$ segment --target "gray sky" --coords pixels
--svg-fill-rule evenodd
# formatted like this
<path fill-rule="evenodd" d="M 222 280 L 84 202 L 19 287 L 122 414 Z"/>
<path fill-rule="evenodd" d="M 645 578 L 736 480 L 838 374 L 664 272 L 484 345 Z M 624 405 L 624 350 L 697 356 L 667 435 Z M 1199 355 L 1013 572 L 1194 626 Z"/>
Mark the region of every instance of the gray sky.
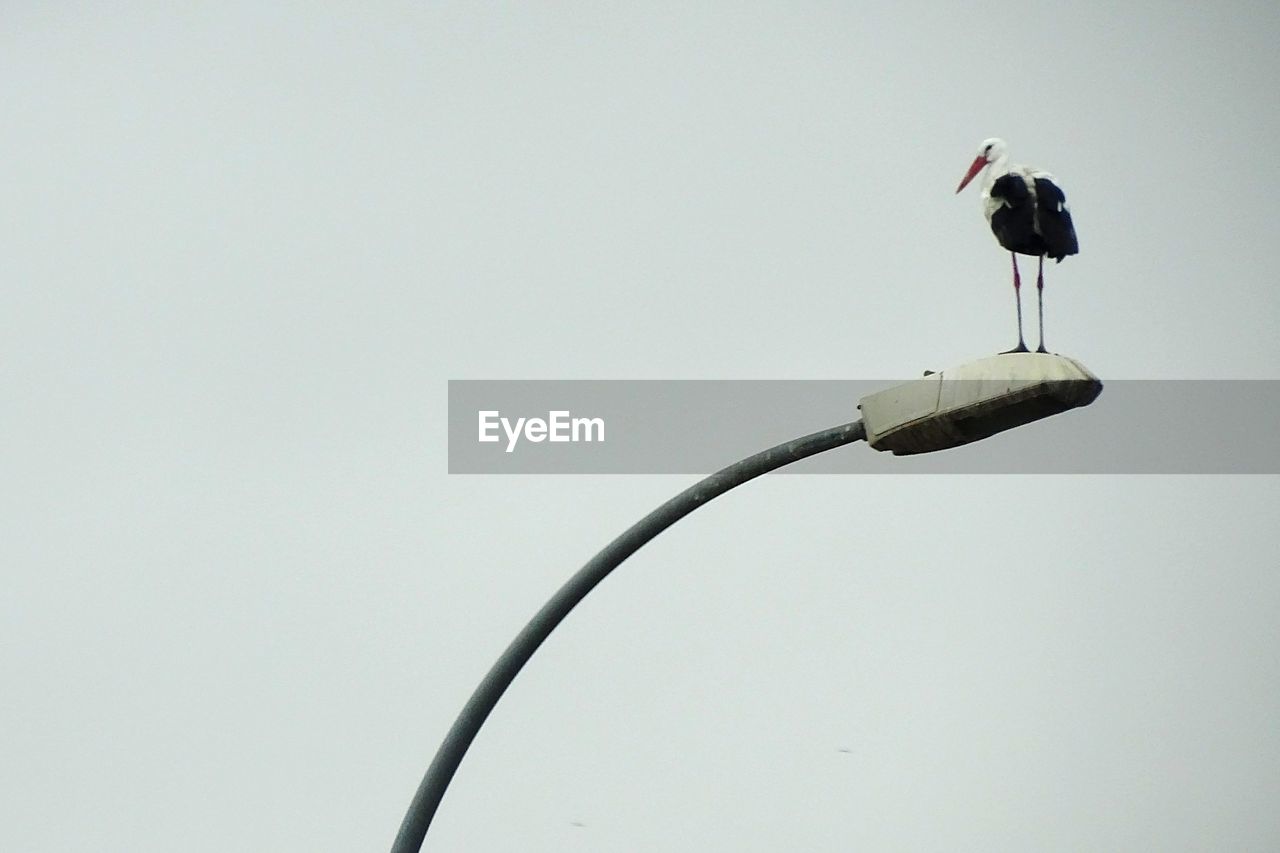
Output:
<path fill-rule="evenodd" d="M 0 846 L 7 850 L 385 850 L 443 733 L 488 665 L 540 603 L 599 546 L 691 480 L 677 477 L 447 477 L 444 384 L 451 378 L 907 378 L 1013 344 L 1007 261 L 982 221 L 977 191 L 952 192 L 984 136 L 1006 137 L 1015 159 L 1054 171 L 1073 205 L 1082 253 L 1047 271 L 1048 342 L 1107 378 L 1280 378 L 1280 305 L 1275 270 L 1280 13 L 1274 3 L 766 4 L 7 4 L 0 48 L 3 126 L 0 594 Z M 770 477 L 716 503 L 647 546 L 570 617 L 509 692 L 462 766 L 427 843 L 440 851 L 967 850 L 1262 850 L 1280 847 L 1280 648 L 1276 477 Z M 1188 442 L 1211 419 L 1188 400 Z"/>

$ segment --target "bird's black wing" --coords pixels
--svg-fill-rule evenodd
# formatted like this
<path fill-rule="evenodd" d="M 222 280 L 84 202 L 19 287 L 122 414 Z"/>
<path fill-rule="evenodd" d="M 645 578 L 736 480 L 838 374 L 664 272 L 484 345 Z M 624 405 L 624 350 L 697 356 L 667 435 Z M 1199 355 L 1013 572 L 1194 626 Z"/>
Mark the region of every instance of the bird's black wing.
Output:
<path fill-rule="evenodd" d="M 1010 251 L 1039 256 L 1044 250 L 1042 241 L 1035 228 L 1035 205 L 1028 187 L 1022 176 L 1015 173 L 1008 173 L 995 179 L 989 195 L 1002 203 L 993 211 L 990 222 L 992 230 L 1001 246 Z"/>
<path fill-rule="evenodd" d="M 1078 254 L 1078 241 L 1063 191 L 1047 177 L 1036 177 L 1034 181 L 1036 196 L 1036 209 L 1039 232 L 1045 246 L 1044 254 L 1060 262 L 1065 256 Z"/>

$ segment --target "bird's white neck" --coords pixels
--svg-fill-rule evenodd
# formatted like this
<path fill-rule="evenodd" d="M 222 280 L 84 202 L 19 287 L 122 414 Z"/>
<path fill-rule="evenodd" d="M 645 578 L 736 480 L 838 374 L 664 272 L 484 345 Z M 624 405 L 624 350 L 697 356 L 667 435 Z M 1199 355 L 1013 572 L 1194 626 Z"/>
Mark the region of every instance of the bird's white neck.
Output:
<path fill-rule="evenodd" d="M 988 164 L 983 176 L 982 193 L 984 196 L 988 196 L 996 180 L 1003 175 L 1010 171 L 1009 156 L 1007 152 L 1003 152 L 995 160 Z"/>

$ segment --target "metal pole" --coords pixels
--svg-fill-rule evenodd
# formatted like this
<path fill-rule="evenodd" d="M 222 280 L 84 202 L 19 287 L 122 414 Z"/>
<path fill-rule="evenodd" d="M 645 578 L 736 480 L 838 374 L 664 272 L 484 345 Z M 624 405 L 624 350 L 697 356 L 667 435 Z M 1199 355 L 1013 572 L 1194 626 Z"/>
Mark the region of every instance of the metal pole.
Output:
<path fill-rule="evenodd" d="M 483 723 L 515 677 L 557 625 L 601 581 L 634 552 L 684 516 L 718 496 L 754 478 L 810 456 L 866 438 L 864 424 L 859 420 L 786 442 L 742 460 L 711 475 L 667 501 L 610 543 L 567 581 L 535 615 L 494 664 L 466 704 L 440 746 L 413 799 L 393 844 L 392 853 L 418 853 L 433 817 L 456 770 Z"/>

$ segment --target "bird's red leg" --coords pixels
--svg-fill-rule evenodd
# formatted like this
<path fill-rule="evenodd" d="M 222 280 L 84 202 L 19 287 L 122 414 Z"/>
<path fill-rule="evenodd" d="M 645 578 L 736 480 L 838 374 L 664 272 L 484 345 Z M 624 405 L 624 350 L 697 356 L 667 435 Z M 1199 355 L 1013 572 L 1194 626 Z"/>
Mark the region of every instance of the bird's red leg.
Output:
<path fill-rule="evenodd" d="M 1022 329 L 1022 320 L 1020 294 L 1020 279 L 1016 259 L 1016 253 L 1011 253 L 1011 257 L 1013 269 L 1013 284 L 1015 292 L 1015 299 L 1017 310 L 1018 334 L 1019 334 L 1018 343 L 1016 347 L 1001 354 L 1025 352 L 1028 351 L 1023 338 Z"/>
<path fill-rule="evenodd" d="M 1038 307 L 1039 319 L 1040 344 L 1036 352 L 1043 353 L 1048 352 L 1044 344 L 1043 305 L 1043 290 L 1044 286 L 1043 277 L 1043 261 L 1044 257 L 1042 254 L 1039 259 L 1039 268 L 1037 280 Z"/>

